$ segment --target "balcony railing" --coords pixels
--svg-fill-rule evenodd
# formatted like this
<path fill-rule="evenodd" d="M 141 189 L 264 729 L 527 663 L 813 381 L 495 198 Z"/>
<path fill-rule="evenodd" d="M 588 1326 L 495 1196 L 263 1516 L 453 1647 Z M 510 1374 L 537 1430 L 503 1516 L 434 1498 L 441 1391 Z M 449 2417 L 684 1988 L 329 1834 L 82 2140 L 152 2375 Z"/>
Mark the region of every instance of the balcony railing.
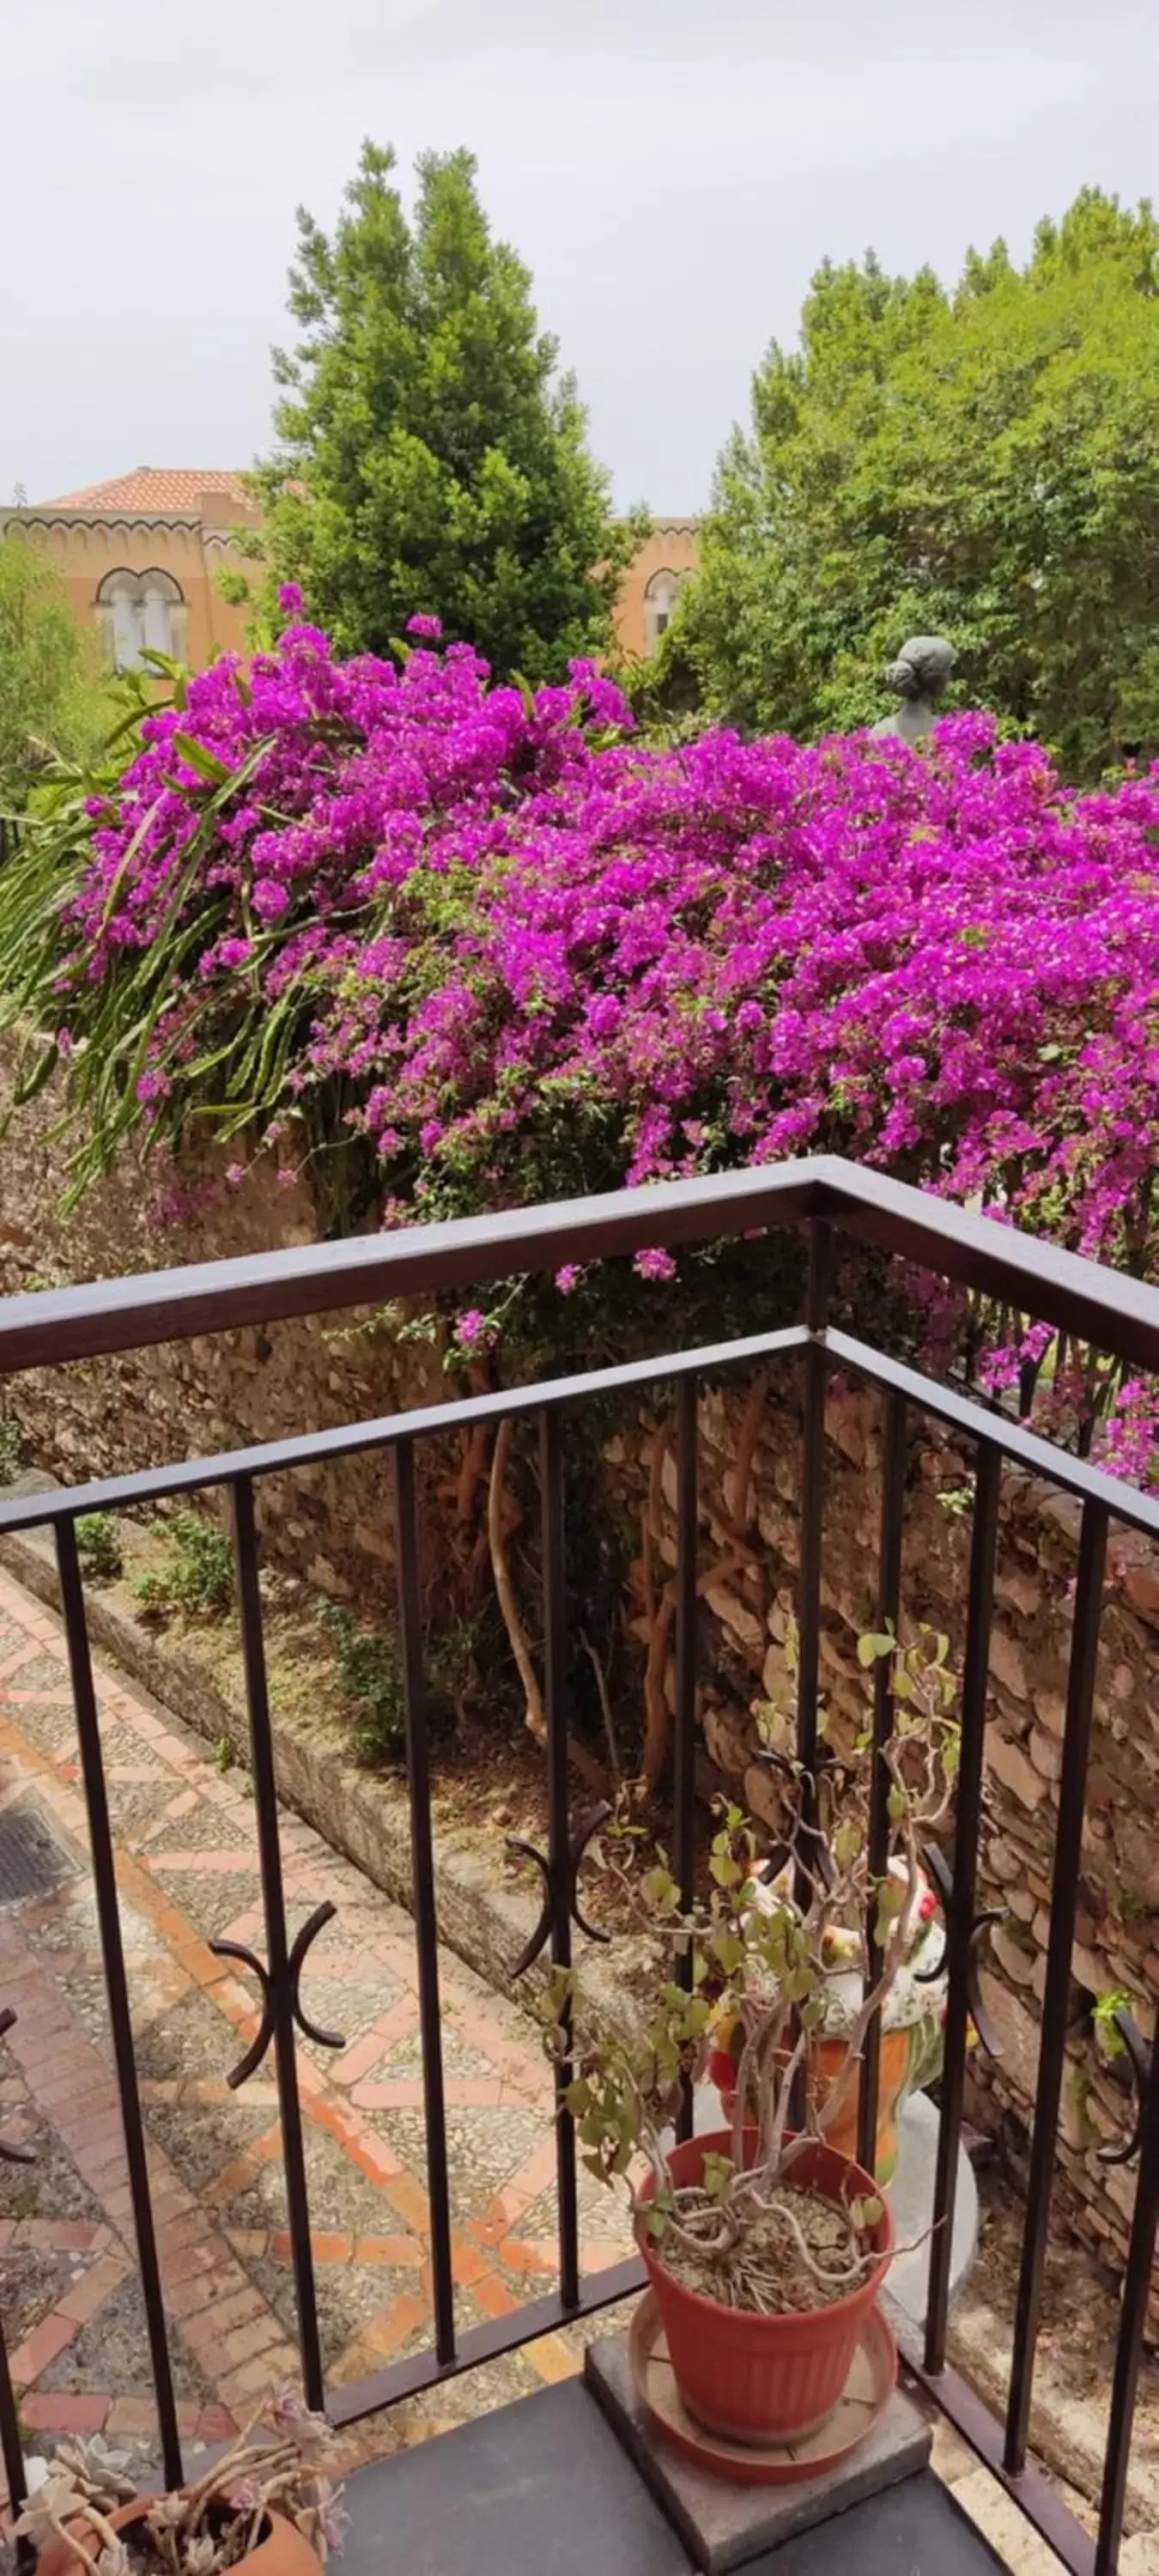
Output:
<path fill-rule="evenodd" d="M 897 1621 L 907 1424 L 920 1415 L 945 1423 L 973 1451 L 974 1493 L 953 1864 L 945 1907 L 948 2000 L 925 2331 L 906 2338 L 905 2360 L 1077 2576 L 1115 2576 L 1159 2208 L 1159 2074 L 1143 2083 L 1137 2182 L 1106 2441 L 1098 2541 L 1091 2540 L 1027 2457 L 1068 2019 L 1069 1986 L 1108 1529 L 1111 1521 L 1159 1537 L 1159 1504 L 1002 1414 L 828 1324 L 828 1283 L 835 1235 L 862 1239 L 1149 1371 L 1159 1371 L 1159 1292 L 904 1186 L 829 1157 L 466 1221 L 8 1299 L 0 1304 L 0 1376 L 181 1338 L 551 1270 L 662 1244 L 670 1248 L 753 1234 L 778 1225 L 804 1228 L 810 1244 L 805 1319 L 800 1324 L 690 1350 L 8 1501 L 0 1508 L 0 1534 L 48 1526 L 54 1532 L 112 2037 L 164 2467 L 170 2481 L 182 2473 L 164 2293 L 151 2193 L 76 1523 L 82 1514 L 120 1511 L 223 1488 L 230 1498 L 266 1933 L 262 2041 L 273 2042 L 304 2387 L 313 2404 L 325 2403 L 296 2059 L 298 2031 L 309 2027 L 297 1992 L 309 1925 L 290 1943 L 287 1932 L 255 1508 L 261 1479 L 358 1452 L 391 1452 L 394 1491 L 425 2110 L 434 2336 L 427 2350 L 329 2398 L 335 2422 L 347 2424 L 602 2307 L 641 2285 L 635 2260 L 581 2277 L 573 2122 L 557 2099 L 558 2287 L 515 2313 L 463 2334 L 456 2332 L 420 1581 L 415 1446 L 422 1440 L 508 1417 L 536 1417 L 541 1485 L 549 1832 L 543 1941 L 561 1965 L 570 1963 L 575 1900 L 573 1823 L 569 1811 L 564 1459 L 569 1419 L 594 1400 L 667 1382 L 676 1388 L 677 1438 L 676 1709 L 672 1761 L 672 1854 L 686 1902 L 694 1884 L 699 1391 L 706 1381 L 774 1358 L 802 1373 L 803 1486 L 800 1512 L 798 1750 L 807 1767 L 825 1759 L 817 1732 L 827 1373 L 851 1370 L 885 1396 L 878 1627 Z M 983 1784 L 984 1730 L 1002 1463 L 1008 1459 L 1081 1500 L 1081 1518 L 1045 1990 L 1006 2422 L 995 2419 L 947 2360 L 950 2259 L 965 2083 Z M 20 2422 L 0 2336 L 0 2433 L 10 2494 L 23 2493 Z M 877 2033 L 867 2056 L 861 2101 L 861 2157 L 870 2157 L 876 2129 Z"/>

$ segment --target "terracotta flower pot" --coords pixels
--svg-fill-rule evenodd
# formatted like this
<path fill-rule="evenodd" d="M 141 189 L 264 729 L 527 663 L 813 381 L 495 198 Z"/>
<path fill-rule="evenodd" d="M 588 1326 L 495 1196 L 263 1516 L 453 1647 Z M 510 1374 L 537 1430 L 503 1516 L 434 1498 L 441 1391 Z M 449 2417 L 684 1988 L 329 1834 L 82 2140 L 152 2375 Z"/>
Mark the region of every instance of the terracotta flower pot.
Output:
<path fill-rule="evenodd" d="M 767 2316 L 726 2307 L 684 2287 L 665 2268 L 643 2234 L 641 2250 L 661 2312 L 672 2365 L 688 2410 L 711 2431 L 745 2443 L 784 2442 L 805 2437 L 825 2422 L 840 2399 L 867 2318 L 885 2278 L 894 2244 L 893 2219 L 885 2206 L 871 2237 L 877 2257 L 863 2280 L 849 2295 L 808 2312 Z M 792 2167 L 793 2181 L 835 2200 L 874 2196 L 875 2184 L 862 2169 L 827 2145 L 813 2141 Z M 699 2182 L 706 2155 L 731 2153 L 730 2132 L 723 2131 L 687 2140 L 672 2150 L 667 2161 L 674 2185 Z M 751 2155 L 755 2147 L 755 2132 L 748 2132 L 745 2149 Z M 650 2179 L 643 2196 L 651 2199 L 655 2187 Z"/>
<path fill-rule="evenodd" d="M 905 2027 L 882 2032 L 879 2065 L 878 2119 L 875 2167 L 877 2181 L 885 2185 L 892 2180 L 898 2157 L 897 2121 L 899 2104 L 906 2081 L 910 2055 L 910 2032 Z M 823 2038 L 814 2042 L 810 2055 L 810 2077 L 816 2088 L 818 2109 L 846 2066 L 846 2044 L 841 2038 Z M 858 2113 L 861 2077 L 859 2069 L 833 2125 L 825 2131 L 825 2143 L 850 2160 L 856 2158 Z"/>
<path fill-rule="evenodd" d="M 886 2185 L 893 2179 L 898 2157 L 897 2115 L 909 2068 L 911 2032 L 903 2027 L 882 2033 L 879 2067 L 879 2110 L 875 2164 L 877 2183 Z M 819 2110 L 845 2066 L 846 2042 L 838 2037 L 814 2039 L 809 2054 L 809 2080 L 814 2103 Z M 845 2098 L 839 2115 L 825 2134 L 825 2143 L 850 2160 L 856 2157 L 860 2070 Z M 720 2051 L 714 2076 L 726 2116 L 731 2119 L 736 2096 L 727 2079 L 728 2070 L 735 2074 L 734 2062 Z"/>
<path fill-rule="evenodd" d="M 267 2513 L 265 2533 L 251 2553 L 234 2564 L 251 2572 L 251 2576 L 319 2576 L 319 2557 L 295 2525 L 276 2511 Z M 55 2539 L 40 2554 L 36 2576 L 84 2576 L 82 2563 L 64 2539 Z M 129 2502 L 107 2518 L 119 2532 L 144 2519 L 154 2499 L 145 2497 Z M 92 2556 L 98 2545 L 80 2522 L 73 2526 Z"/>

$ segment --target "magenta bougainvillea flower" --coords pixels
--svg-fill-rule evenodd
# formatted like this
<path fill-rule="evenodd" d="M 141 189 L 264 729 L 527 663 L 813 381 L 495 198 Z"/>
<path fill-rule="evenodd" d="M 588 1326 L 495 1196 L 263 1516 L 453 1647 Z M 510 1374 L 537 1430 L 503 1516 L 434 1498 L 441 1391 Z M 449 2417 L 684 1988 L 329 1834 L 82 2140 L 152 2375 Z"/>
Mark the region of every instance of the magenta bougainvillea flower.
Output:
<path fill-rule="evenodd" d="M 63 910 L 44 1024 L 75 1049 L 115 989 L 166 944 L 181 961 L 136 1070 L 137 1113 L 159 1137 L 179 1133 L 194 1096 L 258 1138 L 271 1119 L 290 1120 L 295 1169 L 340 1129 L 372 1164 L 383 1222 L 602 1188 L 826 1148 L 850 1154 L 1149 1274 L 1158 1250 L 1151 1183 L 1159 1121 L 1159 770 L 1079 797 L 1036 745 L 1002 743 L 983 714 L 946 717 L 924 751 L 861 735 L 805 746 L 716 730 L 679 749 L 640 746 L 619 691 L 590 664 L 576 664 L 565 688 L 496 687 L 470 647 L 438 642 L 437 620 L 416 616 L 404 668 L 364 656 L 341 664 L 287 593 L 288 631 L 245 672 L 227 658 L 189 682 L 186 706 L 152 713 L 116 794 L 92 800 L 82 863 Z M 1150 1436 L 1148 1404 L 1131 1386 L 1115 1405 L 1120 1453 L 1136 1464 Z M 639 1255 L 636 1270 L 659 1282 L 673 1266 L 661 1252 Z"/>

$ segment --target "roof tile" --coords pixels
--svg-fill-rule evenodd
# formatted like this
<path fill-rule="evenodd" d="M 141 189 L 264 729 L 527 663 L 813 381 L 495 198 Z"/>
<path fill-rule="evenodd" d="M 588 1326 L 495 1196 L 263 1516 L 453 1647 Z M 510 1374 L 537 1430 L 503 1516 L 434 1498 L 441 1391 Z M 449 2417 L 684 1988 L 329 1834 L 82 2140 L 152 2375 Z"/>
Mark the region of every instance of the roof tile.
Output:
<path fill-rule="evenodd" d="M 156 469 L 144 466 L 115 478 L 33 505 L 37 509 L 98 514 L 127 510 L 147 516 L 197 512 L 200 496 L 206 492 L 222 493 L 235 499 L 240 509 L 249 506 L 239 469 Z"/>

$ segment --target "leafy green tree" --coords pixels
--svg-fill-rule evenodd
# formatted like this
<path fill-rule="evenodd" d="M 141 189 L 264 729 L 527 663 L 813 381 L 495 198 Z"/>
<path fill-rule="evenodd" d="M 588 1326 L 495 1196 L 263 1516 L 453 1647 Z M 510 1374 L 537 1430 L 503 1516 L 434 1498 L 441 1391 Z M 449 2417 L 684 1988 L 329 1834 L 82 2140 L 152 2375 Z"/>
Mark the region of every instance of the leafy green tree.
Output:
<path fill-rule="evenodd" d="M 78 626 L 54 567 L 37 546 L 18 532 L 0 536 L 0 812 L 22 805 L 35 778 L 59 755 L 76 755 L 91 747 L 101 727 L 102 703 L 94 645 Z"/>
<path fill-rule="evenodd" d="M 985 257 L 972 252 L 952 294 L 925 268 L 910 280 L 885 276 L 876 260 L 819 270 L 804 309 L 799 352 L 772 346 L 754 381 L 751 431 L 736 430 L 721 460 L 698 580 L 677 621 L 670 658 L 691 660 L 709 706 L 744 723 L 808 735 L 863 723 L 884 709 L 880 670 L 909 632 L 945 632 L 958 647 L 957 698 L 986 705 L 1053 744 L 1071 774 L 1086 778 L 1131 750 L 1159 753 L 1159 231 L 1148 203 L 1133 211 L 1095 190 L 1084 190 L 1059 223 L 1041 223 L 1027 267 L 1016 269 L 1000 240 Z"/>
<path fill-rule="evenodd" d="M 300 582 L 309 608 L 344 650 L 385 650 L 415 612 L 439 615 L 448 634 L 474 642 L 498 673 L 562 678 L 569 658 L 607 646 L 618 576 L 636 541 L 634 526 L 610 526 L 608 486 L 585 445 L 585 416 L 571 378 L 556 376 L 557 343 L 538 329 L 528 272 L 511 249 L 493 240 L 476 192 L 474 159 L 465 151 L 422 157 L 413 224 L 392 181 L 394 154 L 367 143 L 332 240 L 303 210 L 289 303 L 303 334 L 292 353 L 274 355 L 283 394 L 275 415 L 278 453 L 256 476 L 266 520 L 262 548 L 275 580 Z"/>

